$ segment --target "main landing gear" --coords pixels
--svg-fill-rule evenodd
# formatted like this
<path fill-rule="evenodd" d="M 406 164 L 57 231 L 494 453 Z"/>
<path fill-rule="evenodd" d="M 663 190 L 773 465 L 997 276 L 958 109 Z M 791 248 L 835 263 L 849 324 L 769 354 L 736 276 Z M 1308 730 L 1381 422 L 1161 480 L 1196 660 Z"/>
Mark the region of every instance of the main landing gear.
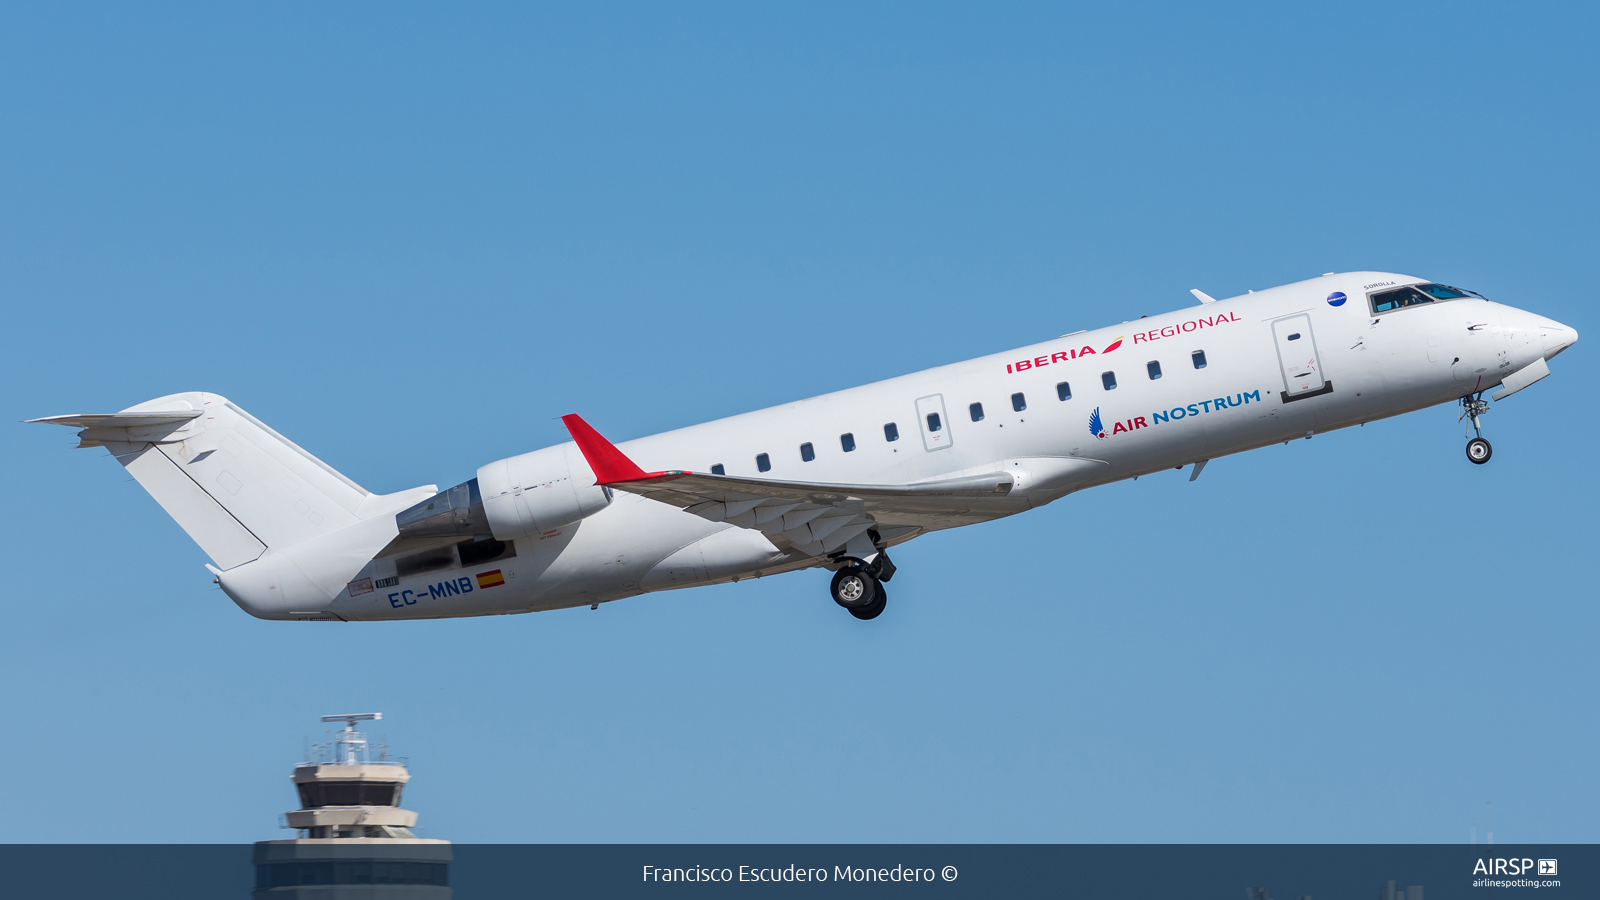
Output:
<path fill-rule="evenodd" d="M 878 552 L 871 564 L 857 559 L 843 559 L 847 564 L 836 571 L 831 581 L 830 592 L 835 602 L 857 619 L 866 620 L 874 619 L 882 613 L 886 606 L 887 594 L 883 583 L 891 579 L 896 568 L 884 553 Z"/>
<path fill-rule="evenodd" d="M 1482 438 L 1479 417 L 1489 411 L 1489 402 L 1482 399 L 1482 391 L 1460 398 L 1461 413 L 1457 420 L 1466 419 L 1470 421 L 1470 427 L 1476 436 L 1469 440 L 1465 450 L 1467 457 L 1472 463 L 1481 465 L 1488 462 L 1492 455 L 1492 447 L 1486 439 Z"/>

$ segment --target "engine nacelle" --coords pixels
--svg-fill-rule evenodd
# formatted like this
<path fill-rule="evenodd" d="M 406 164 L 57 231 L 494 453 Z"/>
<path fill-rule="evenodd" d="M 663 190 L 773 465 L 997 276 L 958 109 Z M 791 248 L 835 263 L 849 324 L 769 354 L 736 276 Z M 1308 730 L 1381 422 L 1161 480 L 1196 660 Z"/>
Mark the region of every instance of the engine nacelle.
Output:
<path fill-rule="evenodd" d="M 493 462 L 480 468 L 477 475 L 483 505 L 492 534 L 497 540 L 508 541 L 544 533 L 574 523 L 605 508 L 611 501 L 611 491 L 595 484 L 595 476 L 575 443 L 567 443 Z"/>

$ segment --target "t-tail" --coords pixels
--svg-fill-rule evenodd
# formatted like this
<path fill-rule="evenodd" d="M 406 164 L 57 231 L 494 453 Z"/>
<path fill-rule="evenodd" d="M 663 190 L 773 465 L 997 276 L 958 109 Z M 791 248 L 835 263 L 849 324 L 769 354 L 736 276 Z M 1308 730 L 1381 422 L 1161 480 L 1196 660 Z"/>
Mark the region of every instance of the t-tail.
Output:
<path fill-rule="evenodd" d="M 208 555 L 219 584 L 243 609 L 258 617 L 276 619 L 317 617 L 373 555 L 397 536 L 395 513 L 437 492 L 431 485 L 387 495 L 374 495 L 220 395 L 190 391 L 154 399 L 115 413 L 55 416 L 29 421 L 81 428 L 79 448 L 104 446 Z"/>

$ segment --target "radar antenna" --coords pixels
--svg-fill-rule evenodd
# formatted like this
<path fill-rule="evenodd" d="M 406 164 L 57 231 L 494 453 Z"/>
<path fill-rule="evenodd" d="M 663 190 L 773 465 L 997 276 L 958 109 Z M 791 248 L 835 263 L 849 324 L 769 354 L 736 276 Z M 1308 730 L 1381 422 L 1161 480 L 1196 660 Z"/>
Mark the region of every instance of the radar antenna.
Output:
<path fill-rule="evenodd" d="M 364 733 L 355 731 L 354 726 L 356 722 L 381 720 L 382 713 L 364 713 L 360 714 L 321 715 L 322 722 L 346 722 L 345 728 L 337 733 L 334 759 L 345 765 L 357 765 L 364 761 L 367 754 L 367 741 Z"/>

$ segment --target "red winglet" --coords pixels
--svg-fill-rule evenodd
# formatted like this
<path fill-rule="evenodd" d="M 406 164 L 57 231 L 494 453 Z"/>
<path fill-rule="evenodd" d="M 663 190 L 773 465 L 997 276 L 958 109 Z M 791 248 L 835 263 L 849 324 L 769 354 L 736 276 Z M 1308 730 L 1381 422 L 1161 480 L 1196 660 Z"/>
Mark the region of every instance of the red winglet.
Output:
<path fill-rule="evenodd" d="M 646 473 L 616 447 L 575 413 L 561 418 L 597 477 L 596 484 L 602 485 L 647 479 L 668 474 L 663 472 Z"/>

